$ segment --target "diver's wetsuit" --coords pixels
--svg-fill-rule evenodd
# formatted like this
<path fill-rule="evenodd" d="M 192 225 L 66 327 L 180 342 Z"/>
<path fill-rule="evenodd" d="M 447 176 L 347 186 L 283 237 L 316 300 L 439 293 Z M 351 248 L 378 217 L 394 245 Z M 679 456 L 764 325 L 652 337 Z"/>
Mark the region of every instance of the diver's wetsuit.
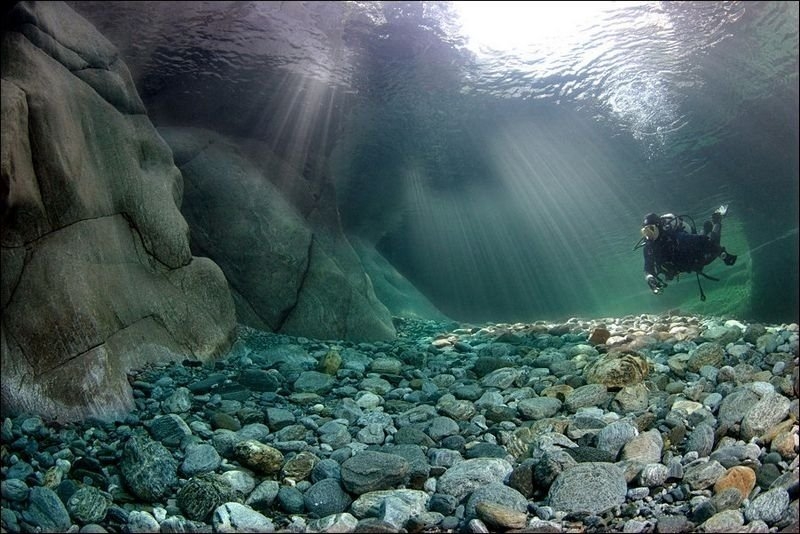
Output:
<path fill-rule="evenodd" d="M 720 245 L 721 223 L 717 222 L 712 225 L 709 220 L 704 227 L 703 234 L 693 234 L 688 232 L 682 227 L 674 229 L 669 229 L 667 224 L 662 224 L 662 230 L 658 238 L 653 241 L 646 241 L 643 250 L 645 275 L 650 274 L 657 276 L 662 272 L 669 281 L 680 272 L 698 272 L 720 255 L 723 250 Z"/>

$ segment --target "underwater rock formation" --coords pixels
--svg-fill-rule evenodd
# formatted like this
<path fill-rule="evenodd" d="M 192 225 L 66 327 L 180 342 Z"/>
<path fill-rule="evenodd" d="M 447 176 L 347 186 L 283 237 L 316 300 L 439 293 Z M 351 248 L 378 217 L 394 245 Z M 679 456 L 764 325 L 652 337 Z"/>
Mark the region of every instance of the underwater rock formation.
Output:
<path fill-rule="evenodd" d="M 393 316 L 406 317 L 413 317 L 444 321 L 450 319 L 388 261 L 369 241 L 349 234 L 348 239 L 358 255 L 365 270 L 370 277 L 377 297 L 389 309 Z"/>
<path fill-rule="evenodd" d="M 395 331 L 389 310 L 379 301 L 356 253 L 342 230 L 336 214 L 319 215 L 298 204 L 310 201 L 278 187 L 286 183 L 303 183 L 302 177 L 262 145 L 254 146 L 252 140 L 229 138 L 208 130 L 193 128 L 159 128 L 160 132 L 173 149 L 175 160 L 185 179 L 186 191 L 182 210 L 191 227 L 192 243 L 195 252 L 210 257 L 223 269 L 232 289 L 240 322 L 259 329 L 323 339 L 384 340 L 395 338 Z"/>
<path fill-rule="evenodd" d="M 149 362 L 193 357 L 205 361 L 228 349 L 235 326 L 234 305 L 222 271 L 211 260 L 191 256 L 187 224 L 179 210 L 184 186 L 169 149 L 151 124 L 130 76 L 115 47 L 65 3 L 19 3 L 9 12 L 2 43 L 2 202 L 0 239 L 2 243 L 2 402 L 4 412 L 32 412 L 61 420 L 109 416 L 131 409 L 134 400 L 125 372 Z"/>

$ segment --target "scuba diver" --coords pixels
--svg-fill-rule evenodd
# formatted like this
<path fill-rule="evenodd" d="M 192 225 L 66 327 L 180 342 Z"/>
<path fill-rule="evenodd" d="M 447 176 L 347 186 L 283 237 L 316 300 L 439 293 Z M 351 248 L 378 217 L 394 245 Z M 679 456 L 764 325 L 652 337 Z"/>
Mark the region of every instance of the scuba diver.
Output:
<path fill-rule="evenodd" d="M 642 237 L 633 250 L 643 247 L 645 280 L 654 294 L 658 294 L 668 285 L 659 277 L 663 274 L 666 280 L 671 280 L 682 272 L 696 272 L 701 300 L 706 300 L 699 277 L 702 276 L 715 281 L 719 280 L 702 272 L 704 267 L 712 262 L 717 257 L 721 258 L 726 265 L 733 266 L 738 256 L 728 253 L 720 244 L 721 222 L 727 211 L 727 205 L 722 205 L 714 211 L 710 220 L 704 223 L 702 233 L 698 234 L 693 221 L 689 216 L 691 227 L 684 221 L 684 217 L 667 214 L 660 216 L 652 212 L 644 217 L 641 230 Z"/>

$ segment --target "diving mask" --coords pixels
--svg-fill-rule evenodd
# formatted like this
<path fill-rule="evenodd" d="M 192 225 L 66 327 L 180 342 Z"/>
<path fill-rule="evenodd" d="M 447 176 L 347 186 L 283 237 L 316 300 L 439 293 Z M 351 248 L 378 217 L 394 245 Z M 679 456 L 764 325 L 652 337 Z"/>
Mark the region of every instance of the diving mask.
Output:
<path fill-rule="evenodd" d="M 659 235 L 659 230 L 656 224 L 650 224 L 642 227 L 641 232 L 642 236 L 648 240 L 652 241 L 657 239 Z"/>

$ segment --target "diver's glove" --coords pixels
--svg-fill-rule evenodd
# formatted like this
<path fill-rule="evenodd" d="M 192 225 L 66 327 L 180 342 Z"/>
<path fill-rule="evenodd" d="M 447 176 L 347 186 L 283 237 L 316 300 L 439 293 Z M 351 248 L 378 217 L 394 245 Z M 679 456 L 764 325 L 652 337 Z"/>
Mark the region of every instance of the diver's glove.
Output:
<path fill-rule="evenodd" d="M 726 215 L 728 209 L 727 205 L 722 205 L 712 213 L 712 221 L 715 225 L 721 223 L 722 218 Z"/>
<path fill-rule="evenodd" d="M 662 282 L 655 276 L 651 274 L 647 274 L 646 279 L 648 285 L 654 294 L 660 294 L 660 290 L 667 286 Z"/>

